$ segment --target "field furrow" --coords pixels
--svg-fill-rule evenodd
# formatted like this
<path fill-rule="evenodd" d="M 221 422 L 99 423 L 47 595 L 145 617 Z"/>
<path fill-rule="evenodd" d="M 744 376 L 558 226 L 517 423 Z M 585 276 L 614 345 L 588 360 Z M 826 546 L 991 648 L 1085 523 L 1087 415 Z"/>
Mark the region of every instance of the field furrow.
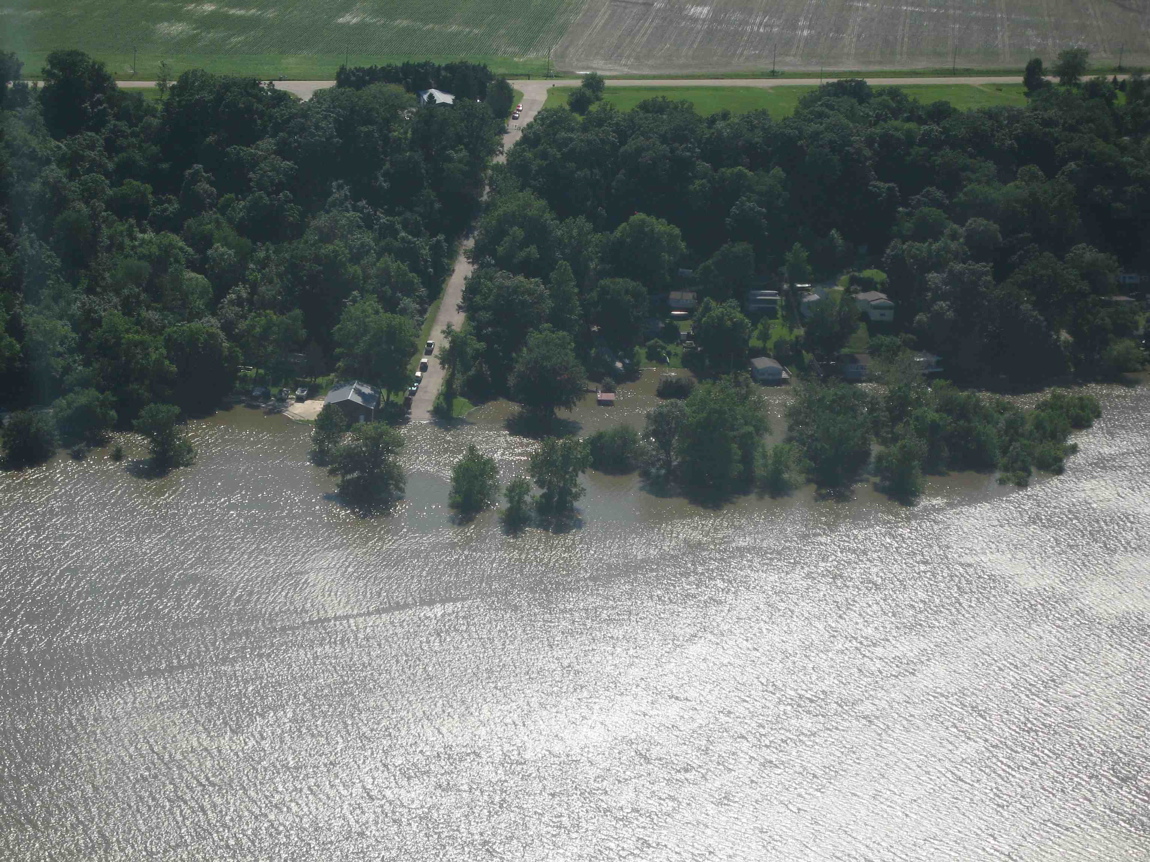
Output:
<path fill-rule="evenodd" d="M 776 54 L 779 68 L 875 69 L 964 67 L 969 68 L 1020 67 L 1033 55 L 1053 59 L 1060 49 L 1080 45 L 1090 49 L 1096 62 L 1115 63 L 1121 47 L 1126 64 L 1150 64 L 1150 5 L 1142 0 L 711 0 L 589 0 L 582 14 L 555 50 L 556 65 L 569 70 L 593 69 L 611 73 L 681 73 L 769 69 Z"/>

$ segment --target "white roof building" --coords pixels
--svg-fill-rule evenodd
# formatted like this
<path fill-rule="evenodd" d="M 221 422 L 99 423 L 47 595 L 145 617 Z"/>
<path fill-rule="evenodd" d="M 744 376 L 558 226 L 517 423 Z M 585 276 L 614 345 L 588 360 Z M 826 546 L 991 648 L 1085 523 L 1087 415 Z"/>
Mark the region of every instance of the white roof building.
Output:
<path fill-rule="evenodd" d="M 430 102 L 436 104 L 453 104 L 455 97 L 451 94 L 434 88 L 426 90 L 419 91 L 418 96 L 421 106 L 425 106 Z"/>

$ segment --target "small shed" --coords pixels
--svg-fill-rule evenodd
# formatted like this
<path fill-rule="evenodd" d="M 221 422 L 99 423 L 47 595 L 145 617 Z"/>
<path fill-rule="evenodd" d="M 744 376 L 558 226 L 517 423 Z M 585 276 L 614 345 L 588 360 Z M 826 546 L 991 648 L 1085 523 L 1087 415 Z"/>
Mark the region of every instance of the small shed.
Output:
<path fill-rule="evenodd" d="M 325 405 L 332 404 L 338 409 L 353 423 L 371 421 L 380 402 L 379 394 L 372 386 L 357 381 L 345 383 L 329 391 L 324 400 Z"/>
<path fill-rule="evenodd" d="M 865 380 L 867 377 L 871 360 L 869 354 L 863 353 L 841 354 L 839 363 L 843 378 L 849 381 L 859 382 Z"/>
<path fill-rule="evenodd" d="M 613 406 L 615 402 L 616 393 L 612 392 L 608 392 L 601 390 L 597 390 L 596 394 L 597 406 Z"/>
<path fill-rule="evenodd" d="M 756 382 L 767 385 L 779 385 L 789 380 L 790 376 L 784 366 L 773 358 L 757 357 L 750 360 L 751 376 Z"/>

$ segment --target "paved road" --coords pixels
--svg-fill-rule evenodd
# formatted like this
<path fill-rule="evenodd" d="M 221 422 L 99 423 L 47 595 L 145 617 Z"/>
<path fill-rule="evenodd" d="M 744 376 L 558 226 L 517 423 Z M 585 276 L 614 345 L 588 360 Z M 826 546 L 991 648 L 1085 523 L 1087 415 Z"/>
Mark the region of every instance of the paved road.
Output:
<path fill-rule="evenodd" d="M 464 242 L 444 291 L 444 295 L 432 328 L 432 338 L 436 343 L 435 353 L 430 362 L 419 390 L 413 399 L 410 416 L 411 422 L 426 422 L 432 419 L 431 409 L 444 380 L 444 370 L 438 360 L 443 344 L 443 330 L 449 322 L 457 329 L 462 327 L 464 316 L 458 307 L 462 299 L 464 283 L 473 268 L 465 255 L 474 242 L 470 234 Z M 520 139 L 523 127 L 530 122 L 541 108 L 546 98 L 546 88 L 532 88 L 530 93 L 517 83 L 516 87 L 524 92 L 523 103 L 524 109 L 518 121 L 509 121 L 508 128 L 502 139 L 502 151 L 497 157 L 496 161 L 503 161 L 508 150 Z"/>
<path fill-rule="evenodd" d="M 815 86 L 833 79 L 807 78 L 684 78 L 650 79 L 624 78 L 607 80 L 607 85 L 613 87 L 744 87 L 767 88 L 793 86 Z M 990 84 L 1021 83 L 1021 76 L 1009 76 L 865 78 L 871 85 L 880 86 L 959 84 L 984 85 Z M 579 86 L 580 78 L 543 80 L 513 80 L 513 86 L 534 99 L 551 86 Z M 334 86 L 335 81 L 275 81 L 275 87 L 295 94 L 306 100 L 318 90 Z M 154 87 L 155 81 L 121 81 L 120 86 L 126 88 Z"/>

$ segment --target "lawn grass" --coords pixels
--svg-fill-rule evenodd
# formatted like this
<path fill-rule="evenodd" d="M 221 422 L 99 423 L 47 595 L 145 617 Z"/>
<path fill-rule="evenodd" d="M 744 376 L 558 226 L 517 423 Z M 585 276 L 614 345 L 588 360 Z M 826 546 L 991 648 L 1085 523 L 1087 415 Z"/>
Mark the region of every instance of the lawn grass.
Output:
<path fill-rule="evenodd" d="M 777 120 L 793 114 L 801 98 L 816 88 L 807 86 L 784 86 L 768 88 L 728 86 L 718 87 L 657 87 L 627 86 L 623 87 L 606 87 L 603 100 L 621 110 L 630 110 L 644 100 L 661 97 L 676 101 L 689 101 L 698 113 L 705 116 L 724 110 L 737 114 L 766 109 Z M 999 105 L 1026 105 L 1025 90 L 1021 84 L 978 85 L 950 84 L 946 85 L 908 85 L 901 87 L 911 98 L 924 103 L 947 101 L 961 110 Z M 554 87 L 549 89 L 545 108 L 566 105 L 567 97 L 574 87 Z"/>

